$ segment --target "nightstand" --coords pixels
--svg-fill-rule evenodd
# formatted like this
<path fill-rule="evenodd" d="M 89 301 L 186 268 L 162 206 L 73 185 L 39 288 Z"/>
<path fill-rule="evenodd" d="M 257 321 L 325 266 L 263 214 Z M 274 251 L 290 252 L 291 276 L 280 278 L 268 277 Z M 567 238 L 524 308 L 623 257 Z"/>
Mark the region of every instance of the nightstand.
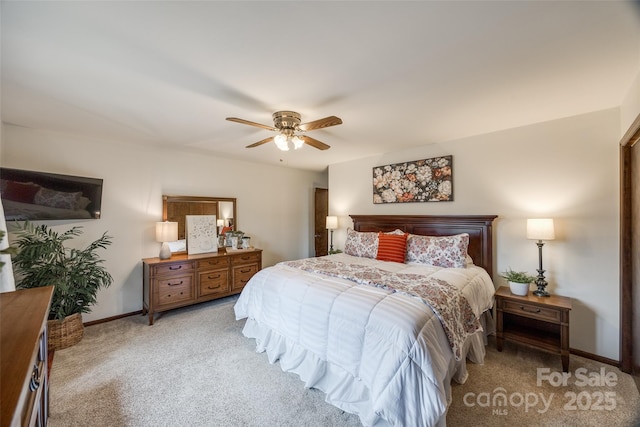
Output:
<path fill-rule="evenodd" d="M 504 340 L 519 342 L 539 348 L 543 350 L 555 353 L 561 356 L 563 372 L 568 372 L 569 362 L 569 313 L 572 305 L 571 298 L 554 295 L 547 297 L 537 297 L 530 293 L 526 296 L 518 296 L 511 293 L 508 287 L 500 287 L 495 293 L 497 319 L 496 334 L 497 350 L 501 352 Z"/>

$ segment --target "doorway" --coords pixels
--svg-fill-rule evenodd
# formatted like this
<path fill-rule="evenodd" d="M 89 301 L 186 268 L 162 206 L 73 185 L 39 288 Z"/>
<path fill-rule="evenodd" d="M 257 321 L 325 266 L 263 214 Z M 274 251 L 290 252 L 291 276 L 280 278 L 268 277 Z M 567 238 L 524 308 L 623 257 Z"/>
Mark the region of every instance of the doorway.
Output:
<path fill-rule="evenodd" d="M 315 256 L 323 256 L 328 254 L 328 231 L 326 228 L 326 218 L 328 214 L 328 189 L 320 188 L 315 188 L 315 203 L 314 236 Z"/>
<path fill-rule="evenodd" d="M 640 244 L 640 221 L 640 144 L 636 144 L 640 138 L 640 116 L 638 116 L 621 141 L 621 247 L 620 284 L 621 288 L 620 347 L 621 360 L 620 367 L 622 371 L 633 375 L 637 386 L 640 391 L 640 313 L 633 307 L 640 307 Z"/>

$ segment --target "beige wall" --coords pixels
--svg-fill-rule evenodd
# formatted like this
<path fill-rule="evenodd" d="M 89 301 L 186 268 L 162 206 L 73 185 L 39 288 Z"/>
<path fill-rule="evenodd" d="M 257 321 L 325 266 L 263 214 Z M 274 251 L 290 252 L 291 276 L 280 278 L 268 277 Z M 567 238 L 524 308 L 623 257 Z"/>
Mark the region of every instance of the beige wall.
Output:
<path fill-rule="evenodd" d="M 327 174 L 250 163 L 219 158 L 194 152 L 187 153 L 155 149 L 123 142 L 93 140 L 89 138 L 43 131 L 36 131 L 4 124 L 1 166 L 104 178 L 101 219 L 82 221 L 50 221 L 46 224 L 63 231 L 74 225 L 83 225 L 84 244 L 97 238 L 106 230 L 114 237 L 114 242 L 104 253 L 105 265 L 114 278 L 113 286 L 99 292 L 98 303 L 89 314 L 83 315 L 85 322 L 140 310 L 142 302 L 142 279 L 141 258 L 157 256 L 160 246 L 154 239 L 154 222 L 161 220 L 162 208 L 161 194 L 231 197 L 237 198 L 238 227 L 252 237 L 252 244 L 263 249 L 263 264 L 267 266 L 283 260 L 313 256 L 313 200 L 314 186 L 327 188 Z"/>
<path fill-rule="evenodd" d="M 574 297 L 571 315 L 571 347 L 617 360 L 619 348 L 619 157 L 617 141 L 620 135 L 620 116 L 618 108 L 575 117 L 391 153 L 329 166 L 330 214 L 339 216 L 341 229 L 334 234 L 334 245 L 343 248 L 346 227 L 351 225 L 348 214 L 497 214 L 495 248 L 494 283 L 498 286 L 507 284 L 497 274 L 510 267 L 535 273 L 538 262 L 536 242 L 525 239 L 526 219 L 532 217 L 551 217 L 555 219 L 557 239 L 546 244 L 543 250 L 544 264 L 550 292 Z M 455 202 L 372 205 L 372 168 L 376 166 L 449 154 L 453 155 Z"/>
<path fill-rule="evenodd" d="M 509 267 L 535 272 L 537 265 L 537 249 L 534 242 L 525 239 L 525 219 L 536 216 L 555 217 L 558 239 L 544 246 L 544 261 L 550 291 L 575 298 L 572 314 L 571 347 L 618 360 L 619 290 L 618 284 L 619 176 L 618 151 L 621 117 L 618 108 L 581 116 L 401 151 L 330 166 L 328 183 L 326 174 L 228 160 L 195 153 L 155 150 L 123 142 L 103 141 L 4 125 L 1 158 L 2 166 L 104 177 L 103 216 L 100 220 L 73 222 L 50 222 L 54 227 L 65 229 L 74 225 L 83 225 L 87 242 L 107 230 L 114 236 L 114 243 L 105 254 L 106 264 L 116 280 L 110 289 L 100 291 L 97 304 L 84 321 L 88 321 L 139 310 L 141 305 L 141 258 L 156 256 L 160 246 L 153 240 L 153 223 L 161 217 L 161 194 L 209 195 L 238 198 L 238 218 L 241 228 L 252 236 L 252 243 L 265 249 L 264 264 L 313 255 L 313 187 L 330 185 L 330 214 L 339 215 L 341 228 L 334 235 L 335 246 L 342 247 L 349 214 L 381 213 L 386 214 L 497 214 L 495 261 L 494 271 L 499 272 Z M 371 177 L 374 166 L 449 154 L 454 156 L 454 202 L 400 205 L 373 205 Z M 247 175 L 238 175 L 237 170 L 250 170 Z M 504 284 L 496 274 L 496 286 Z"/>
<path fill-rule="evenodd" d="M 621 111 L 621 137 L 625 134 L 632 124 L 640 114 L 640 71 L 636 76 L 636 77 L 624 99 L 620 109 Z"/>

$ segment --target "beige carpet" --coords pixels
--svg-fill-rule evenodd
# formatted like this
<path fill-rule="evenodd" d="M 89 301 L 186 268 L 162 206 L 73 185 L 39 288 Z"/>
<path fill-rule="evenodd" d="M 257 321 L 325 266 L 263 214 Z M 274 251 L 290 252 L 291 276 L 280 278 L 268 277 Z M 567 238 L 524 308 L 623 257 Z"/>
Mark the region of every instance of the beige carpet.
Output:
<path fill-rule="evenodd" d="M 147 317 L 133 316 L 86 328 L 83 340 L 76 346 L 56 352 L 51 372 L 50 387 L 50 427 L 86 426 L 360 426 L 359 419 L 324 402 L 323 392 L 306 389 L 296 375 L 282 372 L 278 364 L 270 366 L 265 355 L 255 353 L 255 343 L 240 334 L 245 321 L 235 321 L 232 308 L 236 297 L 220 300 L 162 314 L 153 326 L 147 326 Z M 570 370 L 585 368 L 585 375 L 595 375 L 604 367 L 611 385 L 614 374 L 617 384 L 604 387 L 593 385 L 575 386 L 575 375 L 568 379 L 567 384 L 554 387 L 545 380 L 539 387 L 536 383 L 536 368 L 549 367 L 552 372 L 559 372 L 559 357 L 514 345 L 506 345 L 504 352 L 499 353 L 490 345 L 484 366 L 469 364 L 470 377 L 465 385 L 453 385 L 453 400 L 447 418 L 448 426 L 628 426 L 639 425 L 640 398 L 632 378 L 615 368 L 572 356 Z M 498 406 L 500 390 L 506 397 L 506 405 Z"/>
<path fill-rule="evenodd" d="M 453 400 L 447 415 L 448 426 L 618 426 L 623 427 L 640 426 L 640 397 L 633 378 L 614 367 L 571 354 L 569 370 L 570 377 L 562 378 L 560 357 L 533 348 L 506 342 L 501 353 L 495 349 L 495 340 L 491 337 L 484 365 L 468 364 L 470 377 L 464 385 L 453 384 Z M 549 370 L 538 373 L 538 369 Z"/>

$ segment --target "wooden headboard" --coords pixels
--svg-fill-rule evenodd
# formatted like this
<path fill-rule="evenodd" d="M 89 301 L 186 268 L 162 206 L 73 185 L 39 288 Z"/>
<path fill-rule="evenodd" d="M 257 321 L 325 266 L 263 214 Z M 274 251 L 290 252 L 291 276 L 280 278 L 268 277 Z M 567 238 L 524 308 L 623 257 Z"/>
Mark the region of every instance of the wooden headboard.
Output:
<path fill-rule="evenodd" d="M 482 267 L 492 276 L 493 267 L 492 230 L 492 224 L 497 215 L 476 215 L 432 216 L 410 215 L 350 215 L 354 223 L 354 230 L 363 232 L 372 231 L 391 231 L 398 229 L 411 234 L 435 236 L 443 236 L 468 233 L 470 238 L 468 250 L 468 254 L 472 257 L 474 264 Z"/>

